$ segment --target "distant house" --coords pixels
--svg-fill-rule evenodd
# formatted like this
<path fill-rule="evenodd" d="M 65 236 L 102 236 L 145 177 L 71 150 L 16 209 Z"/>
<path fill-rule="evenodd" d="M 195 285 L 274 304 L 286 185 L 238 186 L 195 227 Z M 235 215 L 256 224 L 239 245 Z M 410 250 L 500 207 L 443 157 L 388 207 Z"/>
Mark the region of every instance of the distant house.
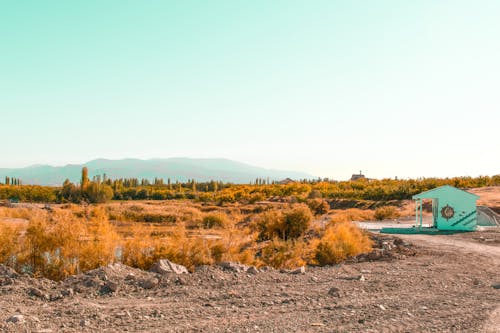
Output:
<path fill-rule="evenodd" d="M 287 178 L 283 180 L 277 182 L 277 184 L 286 184 L 284 185 L 288 184 L 295 183 L 295 181 L 289 178 Z"/>
<path fill-rule="evenodd" d="M 364 176 L 360 170 L 359 174 L 353 174 L 350 180 L 351 181 L 355 181 L 361 179 L 366 179 L 365 174 Z"/>

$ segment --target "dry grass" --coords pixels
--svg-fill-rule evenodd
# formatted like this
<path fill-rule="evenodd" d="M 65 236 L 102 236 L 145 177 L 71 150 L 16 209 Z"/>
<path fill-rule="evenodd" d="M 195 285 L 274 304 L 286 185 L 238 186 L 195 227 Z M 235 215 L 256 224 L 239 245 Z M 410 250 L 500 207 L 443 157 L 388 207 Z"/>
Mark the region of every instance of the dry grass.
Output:
<path fill-rule="evenodd" d="M 346 222 L 359 221 L 374 220 L 374 212 L 371 210 L 365 210 L 354 208 L 350 208 L 343 210 L 333 210 L 332 213 L 333 213 L 330 220 L 331 224 Z"/>
<path fill-rule="evenodd" d="M 37 208 L 0 208 L 0 219 L 26 219 L 26 224 L 0 223 L 0 263 L 6 263 L 21 271 L 58 280 L 70 275 L 118 261 L 134 267 L 149 269 L 156 260 L 167 258 L 192 270 L 199 265 L 208 265 L 224 261 L 234 261 L 254 265 L 292 268 L 306 264 L 316 264 L 319 243 L 327 244 L 326 233 L 311 226 L 312 214 L 307 205 L 299 204 L 265 207 L 253 205 L 206 206 L 188 201 L 146 202 L 116 202 L 96 206 L 58 205 L 49 210 Z M 352 240 L 363 236 L 352 229 L 335 229 L 344 234 L 353 232 Z M 336 215 L 351 218 L 362 214 L 353 210 L 347 213 L 336 212 Z M 339 238 L 332 238 L 329 242 L 346 242 L 346 235 Z M 344 253 L 359 253 L 353 250 Z"/>

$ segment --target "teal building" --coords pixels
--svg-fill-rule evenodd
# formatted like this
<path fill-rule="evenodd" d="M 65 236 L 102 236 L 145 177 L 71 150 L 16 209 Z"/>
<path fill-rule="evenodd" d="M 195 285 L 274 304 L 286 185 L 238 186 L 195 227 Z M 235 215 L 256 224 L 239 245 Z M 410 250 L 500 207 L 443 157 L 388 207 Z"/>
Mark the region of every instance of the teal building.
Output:
<path fill-rule="evenodd" d="M 412 198 L 416 201 L 416 227 L 422 229 L 422 213 L 423 201 L 427 199 L 431 199 L 432 203 L 433 223 L 432 227 L 438 230 L 463 231 L 471 231 L 476 229 L 477 223 L 477 207 L 476 202 L 479 198 L 479 196 L 451 186 L 445 185 L 413 196 Z"/>

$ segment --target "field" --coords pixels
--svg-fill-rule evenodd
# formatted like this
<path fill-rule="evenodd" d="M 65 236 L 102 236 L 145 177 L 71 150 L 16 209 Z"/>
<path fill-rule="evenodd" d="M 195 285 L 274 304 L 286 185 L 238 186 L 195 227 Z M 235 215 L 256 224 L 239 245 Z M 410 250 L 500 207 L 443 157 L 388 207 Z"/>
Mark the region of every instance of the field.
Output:
<path fill-rule="evenodd" d="M 0 318 L 0 330 L 11 332 L 149 331 L 258 332 L 408 332 L 495 332 L 498 326 L 500 303 L 500 231 L 495 229 L 451 236 L 384 236 L 359 230 L 353 221 L 409 219 L 415 207 L 411 201 L 403 200 L 380 203 L 363 200 L 309 198 L 305 196 L 296 201 L 279 199 L 218 204 L 190 199 L 117 201 L 99 204 L 16 204 L 0 208 L 0 281 L 0 308 L 5 309 Z M 149 272 L 149 268 L 162 258 L 188 267 L 189 274 Z M 471 190 L 481 196 L 481 204 L 497 207 L 499 187 L 486 187 Z"/>

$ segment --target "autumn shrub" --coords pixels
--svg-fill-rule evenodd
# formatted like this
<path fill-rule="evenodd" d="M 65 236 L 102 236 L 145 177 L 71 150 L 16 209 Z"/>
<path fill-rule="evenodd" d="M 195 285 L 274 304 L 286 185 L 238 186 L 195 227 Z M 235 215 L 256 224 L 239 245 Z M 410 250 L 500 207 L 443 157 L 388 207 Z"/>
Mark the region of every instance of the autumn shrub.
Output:
<path fill-rule="evenodd" d="M 4 222 L 0 222 L 0 264 L 13 265 L 14 257 L 18 250 L 21 227 Z"/>
<path fill-rule="evenodd" d="M 259 238 L 262 240 L 269 240 L 278 237 L 284 239 L 284 221 L 282 212 L 278 210 L 270 210 L 262 213 L 256 216 L 252 225 L 255 230 L 259 233 Z"/>
<path fill-rule="evenodd" d="M 301 237 L 310 226 L 313 217 L 310 209 L 306 206 L 299 206 L 288 211 L 284 213 L 284 229 L 283 234 L 286 236 L 282 239 L 295 239 Z"/>
<path fill-rule="evenodd" d="M 220 228 L 224 228 L 228 223 L 228 219 L 226 215 L 221 213 L 213 213 L 211 214 L 205 215 L 202 220 L 202 225 L 205 229 Z"/>
<path fill-rule="evenodd" d="M 315 215 L 321 215 L 325 214 L 330 210 L 330 206 L 327 201 L 320 199 L 310 199 L 306 201 L 308 206 Z"/>
<path fill-rule="evenodd" d="M 311 199 L 320 199 L 322 198 L 322 194 L 320 190 L 315 189 L 311 191 L 310 191 L 308 195 L 308 198 Z"/>
<path fill-rule="evenodd" d="M 283 212 L 278 210 L 270 210 L 260 214 L 256 217 L 253 223 L 253 227 L 259 232 L 259 238 L 262 240 L 268 240 L 276 238 L 279 238 L 283 240 L 292 239 L 296 239 L 304 235 L 305 232 L 309 229 L 313 216 L 309 208 L 303 204 Z"/>
<path fill-rule="evenodd" d="M 374 215 L 375 219 L 379 220 L 392 219 L 398 218 L 400 215 L 397 209 L 397 207 L 391 206 L 383 206 L 385 207 L 380 207 L 375 210 Z"/>
<path fill-rule="evenodd" d="M 351 208 L 343 210 L 335 210 L 331 216 L 330 221 L 331 224 L 346 222 L 358 221 L 373 220 L 374 215 L 372 210 L 364 210 L 356 208 Z"/>
<path fill-rule="evenodd" d="M 118 236 L 113 227 L 109 222 L 105 211 L 100 208 L 90 210 L 88 217 L 78 218 L 70 211 L 58 211 L 49 214 L 45 213 L 33 214 L 23 236 L 17 237 L 20 243 L 19 250 L 16 254 L 16 268 L 27 273 L 59 280 L 69 275 L 92 269 L 115 261 L 115 252 L 118 242 Z"/>
<path fill-rule="evenodd" d="M 306 243 L 302 240 L 284 240 L 276 238 L 267 243 L 261 250 L 261 254 L 259 258 L 263 266 L 264 265 L 276 268 L 295 268 L 306 264 L 310 256 L 310 252 Z"/>
<path fill-rule="evenodd" d="M 327 228 L 324 234 L 321 238 L 316 248 L 315 258 L 320 265 L 329 265 L 338 263 L 349 257 L 370 251 L 371 249 L 371 241 L 368 235 L 351 222 L 341 222 Z"/>
<path fill-rule="evenodd" d="M 120 238 L 114 227 L 110 222 L 105 211 L 99 207 L 91 211 L 90 218 L 84 225 L 84 234 L 80 239 L 87 240 L 84 242 L 80 242 L 79 270 L 83 271 L 91 269 L 114 262 L 116 259 L 116 251 Z"/>

